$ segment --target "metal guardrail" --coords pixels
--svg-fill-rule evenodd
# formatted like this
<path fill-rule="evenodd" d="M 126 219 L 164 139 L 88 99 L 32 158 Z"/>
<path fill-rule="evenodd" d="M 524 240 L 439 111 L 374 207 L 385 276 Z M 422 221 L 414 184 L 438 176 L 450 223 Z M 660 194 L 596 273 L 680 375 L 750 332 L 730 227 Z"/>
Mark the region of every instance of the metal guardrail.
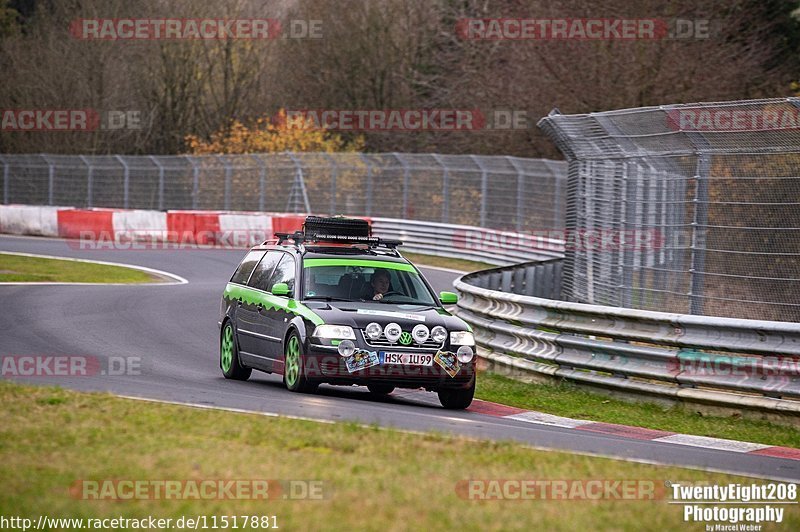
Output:
<path fill-rule="evenodd" d="M 763 410 L 800 415 L 800 324 L 794 323 L 709 317 L 636 310 L 560 301 L 527 295 L 545 293 L 554 282 L 555 268 L 547 275 L 548 262 L 487 270 L 465 275 L 455 281 L 454 286 L 460 294 L 457 314 L 473 326 L 479 348 L 489 351 L 483 355 L 494 361 L 541 375 L 623 392 L 737 408 Z M 539 273 L 531 276 L 528 272 L 532 269 Z"/>
<path fill-rule="evenodd" d="M 401 240 L 404 244 L 402 250 L 443 257 L 465 259 L 499 265 L 508 265 L 522 262 L 547 260 L 563 256 L 564 241 L 554 239 L 534 239 L 529 234 L 505 233 L 514 237 L 507 240 L 496 240 L 497 232 L 473 226 L 447 224 L 385 218 L 372 218 L 373 233 L 377 236 Z M 561 289 L 559 282 L 555 290 Z M 555 297 L 559 295 L 554 291 Z"/>

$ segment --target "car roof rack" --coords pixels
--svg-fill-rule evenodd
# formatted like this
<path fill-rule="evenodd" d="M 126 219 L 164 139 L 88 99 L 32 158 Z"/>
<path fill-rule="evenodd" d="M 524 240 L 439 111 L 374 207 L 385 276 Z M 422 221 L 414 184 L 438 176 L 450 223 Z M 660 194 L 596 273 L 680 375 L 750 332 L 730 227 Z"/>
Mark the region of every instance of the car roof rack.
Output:
<path fill-rule="evenodd" d="M 382 248 L 386 249 L 398 255 L 396 248 L 402 245 L 402 241 L 394 239 L 388 239 L 371 236 L 339 235 L 337 234 L 321 234 L 317 233 L 308 235 L 301 231 L 296 231 L 293 233 L 283 233 L 279 232 L 273 233 L 278 240 L 276 245 L 285 245 L 290 242 L 296 247 L 306 247 L 307 245 L 340 244 L 356 244 L 366 245 L 367 249 Z M 265 244 L 273 242 L 268 240 L 263 243 Z"/>

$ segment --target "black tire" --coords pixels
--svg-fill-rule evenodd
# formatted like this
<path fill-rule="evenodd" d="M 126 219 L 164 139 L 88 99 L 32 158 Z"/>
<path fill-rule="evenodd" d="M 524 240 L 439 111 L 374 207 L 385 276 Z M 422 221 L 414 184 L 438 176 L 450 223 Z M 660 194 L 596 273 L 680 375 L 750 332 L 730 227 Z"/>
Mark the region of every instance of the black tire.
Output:
<path fill-rule="evenodd" d="M 475 377 L 473 377 L 471 384 L 468 388 L 462 389 L 442 389 L 437 392 L 440 402 L 445 409 L 456 410 L 460 410 L 468 408 L 473 400 L 475 389 Z"/>
<path fill-rule="evenodd" d="M 284 345 L 284 363 L 283 382 L 287 389 L 294 392 L 303 393 L 312 393 L 316 391 L 319 384 L 307 378 L 305 369 L 305 360 L 302 351 L 302 343 L 297 332 L 293 330 L 288 336 Z"/>
<path fill-rule="evenodd" d="M 231 321 L 229 320 L 223 325 L 220 336 L 220 367 L 226 379 L 245 381 L 251 376 L 252 369 L 241 365 L 239 358 L 238 345 L 236 339 L 236 335 Z"/>
<path fill-rule="evenodd" d="M 322 234 L 329 235 L 333 234 L 345 236 L 354 236 L 363 237 L 370 236 L 370 228 L 369 223 L 365 220 L 340 217 L 322 217 L 310 216 L 306 218 L 304 226 L 304 231 L 307 235 Z"/>
<path fill-rule="evenodd" d="M 395 387 L 390 385 L 384 384 L 370 384 L 367 386 L 371 394 L 378 395 L 383 395 L 383 396 L 391 394 L 394 391 Z"/>

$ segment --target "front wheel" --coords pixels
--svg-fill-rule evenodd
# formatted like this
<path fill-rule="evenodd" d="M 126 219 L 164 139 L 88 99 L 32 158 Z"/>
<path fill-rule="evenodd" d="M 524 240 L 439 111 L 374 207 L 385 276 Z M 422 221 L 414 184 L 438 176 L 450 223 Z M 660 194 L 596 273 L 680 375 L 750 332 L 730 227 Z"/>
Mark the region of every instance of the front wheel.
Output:
<path fill-rule="evenodd" d="M 220 341 L 220 367 L 226 379 L 241 380 L 247 380 L 251 375 L 253 369 L 244 367 L 240 363 L 238 353 L 238 349 L 235 338 L 233 327 L 230 321 L 227 321 L 223 328 Z"/>
<path fill-rule="evenodd" d="M 438 391 L 438 396 L 442 406 L 446 409 L 456 410 L 465 409 L 470 406 L 474 396 L 475 388 L 475 377 L 473 377 L 471 384 L 468 388 L 462 389 L 443 389 Z"/>
<path fill-rule="evenodd" d="M 285 366 L 283 380 L 285 385 L 290 391 L 304 393 L 312 393 L 317 389 L 318 384 L 311 381 L 305 376 L 304 358 L 301 352 L 301 344 L 297 333 L 294 330 L 289 336 L 285 344 L 284 357 Z"/>

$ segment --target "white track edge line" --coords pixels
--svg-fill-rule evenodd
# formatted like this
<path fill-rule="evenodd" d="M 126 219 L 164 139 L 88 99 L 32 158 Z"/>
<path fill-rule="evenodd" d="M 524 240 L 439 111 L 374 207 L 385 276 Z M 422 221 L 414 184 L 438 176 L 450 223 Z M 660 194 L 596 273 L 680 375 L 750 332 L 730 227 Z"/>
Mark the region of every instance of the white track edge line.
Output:
<path fill-rule="evenodd" d="M 124 263 L 119 263 L 86 259 L 19 252 L 0 250 L 0 254 L 15 255 L 20 256 L 51 259 L 114 266 L 137 270 L 169 278 L 174 280 L 174 282 L 150 283 L 86 283 L 78 282 L 74 283 L 66 282 L 0 282 L 0 285 L 67 285 L 90 286 L 134 286 L 175 285 L 188 284 L 188 280 L 182 277 L 172 273 L 152 268 Z"/>
<path fill-rule="evenodd" d="M 731 475 L 748 478 L 771 480 L 784 482 L 797 483 L 797 479 L 772 475 L 764 475 L 760 476 L 717 468 L 685 465 L 679 465 L 653 460 L 581 451 L 576 451 L 545 447 L 528 444 L 511 439 L 497 441 L 509 442 L 528 449 L 546 452 L 555 452 L 595 458 L 602 458 L 662 467 L 670 467 Z M 115 394 L 111 394 L 116 397 L 125 399 L 210 410 L 216 410 L 255 415 L 273 418 L 283 418 L 327 424 L 350 423 L 345 420 L 336 421 L 266 412 L 211 405 L 148 398 Z M 430 437 L 431 432 L 359 423 L 355 423 L 356 426 L 367 429 L 376 429 Z M 449 437 L 462 439 L 474 442 L 491 442 L 491 440 L 450 433 Z"/>

